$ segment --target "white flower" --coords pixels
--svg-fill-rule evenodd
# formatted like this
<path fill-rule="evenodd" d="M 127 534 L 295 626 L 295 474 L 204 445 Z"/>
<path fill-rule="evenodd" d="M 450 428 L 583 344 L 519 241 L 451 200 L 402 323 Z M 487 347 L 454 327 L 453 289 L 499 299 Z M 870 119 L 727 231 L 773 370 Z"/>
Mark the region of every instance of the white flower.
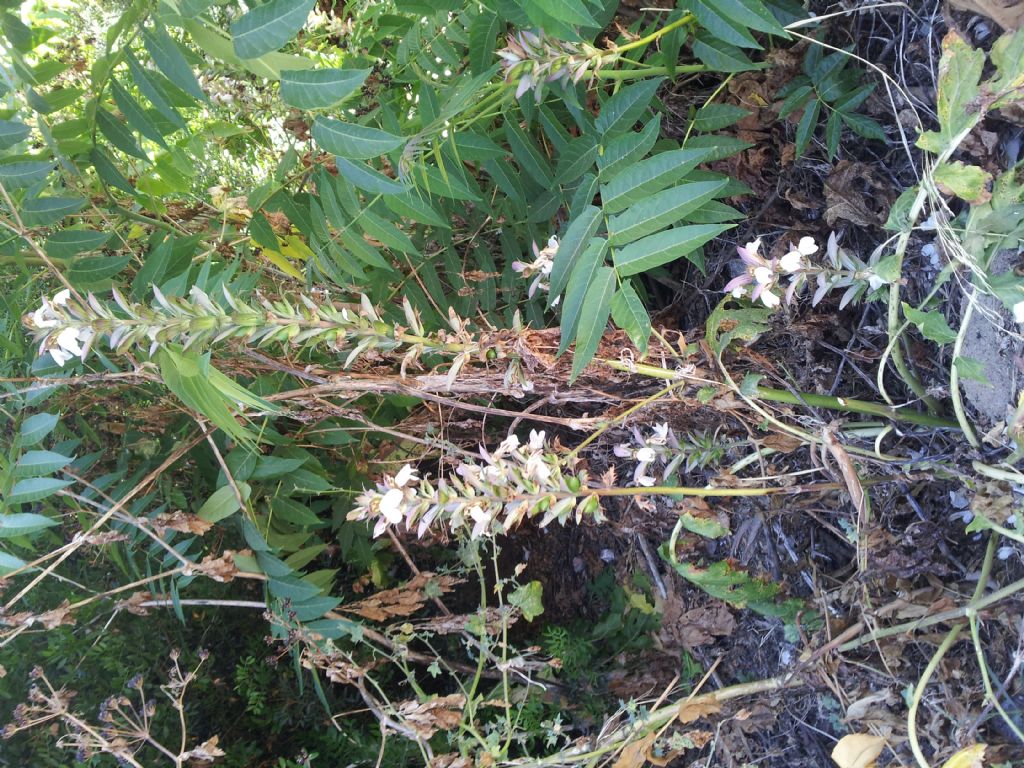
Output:
<path fill-rule="evenodd" d="M 546 433 L 544 430 L 536 431 L 538 430 L 531 430 L 529 437 L 529 448 L 534 451 L 538 451 L 543 450 Z"/>
<path fill-rule="evenodd" d="M 774 273 L 773 270 L 766 266 L 759 266 L 754 269 L 753 274 L 755 281 L 763 286 L 771 283 L 774 277 Z"/>
<path fill-rule="evenodd" d="M 380 500 L 378 507 L 380 515 L 389 524 L 393 525 L 399 523 L 403 518 L 402 506 L 405 499 L 405 494 L 401 489 L 395 488 L 386 492 Z"/>
<path fill-rule="evenodd" d="M 60 331 L 53 340 L 56 346 L 49 348 L 50 354 L 54 361 L 61 367 L 70 360 L 76 357 L 84 359 L 93 335 L 93 330 L 86 328 L 78 328 L 69 326 Z"/>
<path fill-rule="evenodd" d="M 664 422 L 653 426 L 653 434 L 649 441 L 659 445 L 663 445 L 667 442 L 669 430 L 669 426 L 667 422 Z"/>
<path fill-rule="evenodd" d="M 656 481 L 653 477 L 645 475 L 641 475 L 635 478 L 638 485 L 645 487 L 651 487 L 655 485 Z"/>
<path fill-rule="evenodd" d="M 761 292 L 760 297 L 765 306 L 769 308 L 774 308 L 779 306 L 780 302 L 780 298 L 769 290 L 765 290 Z"/>
<path fill-rule="evenodd" d="M 471 538 L 475 539 L 487 533 L 489 525 L 491 521 L 491 515 L 478 505 L 474 505 L 468 509 L 470 518 L 474 521 L 474 526 L 471 532 Z"/>
<path fill-rule="evenodd" d="M 1013 305 L 1013 313 L 1015 322 L 1020 323 L 1024 323 L 1024 300 Z"/>
<path fill-rule="evenodd" d="M 887 284 L 887 281 L 873 272 L 866 276 L 871 290 L 876 290 Z"/>
<path fill-rule="evenodd" d="M 657 457 L 655 452 L 650 446 L 646 446 L 636 451 L 635 457 L 637 461 L 646 464 L 653 462 Z"/>
<path fill-rule="evenodd" d="M 493 455 L 494 458 L 499 458 L 513 452 L 520 446 L 520 442 L 518 438 L 514 433 L 505 438 L 494 452 Z"/>
<path fill-rule="evenodd" d="M 809 256 L 818 251 L 818 246 L 812 237 L 806 236 L 799 241 L 796 249 L 799 253 L 805 256 Z"/>
<path fill-rule="evenodd" d="M 51 303 L 55 306 L 65 306 L 70 297 L 70 289 L 63 289 L 54 296 Z"/>
<path fill-rule="evenodd" d="M 616 457 L 623 458 L 631 458 L 633 454 L 633 449 L 627 444 L 616 444 L 613 448 L 613 452 Z"/>
<path fill-rule="evenodd" d="M 403 488 L 411 481 L 415 479 L 416 471 L 409 464 L 405 464 L 396 475 L 394 481 L 396 488 Z"/>
<path fill-rule="evenodd" d="M 787 273 L 792 273 L 800 270 L 803 266 L 803 254 L 797 250 L 792 250 L 783 256 L 779 262 L 779 267 Z"/>

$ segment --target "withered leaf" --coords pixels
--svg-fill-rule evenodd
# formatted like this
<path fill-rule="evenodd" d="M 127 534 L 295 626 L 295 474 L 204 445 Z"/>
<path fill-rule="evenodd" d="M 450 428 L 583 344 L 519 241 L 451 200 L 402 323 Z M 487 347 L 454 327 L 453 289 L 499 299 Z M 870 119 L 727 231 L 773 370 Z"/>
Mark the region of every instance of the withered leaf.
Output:
<path fill-rule="evenodd" d="M 462 712 L 466 702 L 465 696 L 461 694 L 449 694 L 450 695 L 435 698 L 425 702 L 411 700 L 399 703 L 397 710 L 401 720 L 424 738 L 430 738 L 439 730 L 451 730 L 457 727 L 462 719 Z"/>
<path fill-rule="evenodd" d="M 355 614 L 372 621 L 382 622 L 393 618 L 413 615 L 421 609 L 428 599 L 428 585 L 434 595 L 446 594 L 464 580 L 450 576 L 438 576 L 429 572 L 422 572 L 404 585 L 400 587 L 379 592 L 369 597 L 346 606 L 341 606 L 338 610 Z"/>

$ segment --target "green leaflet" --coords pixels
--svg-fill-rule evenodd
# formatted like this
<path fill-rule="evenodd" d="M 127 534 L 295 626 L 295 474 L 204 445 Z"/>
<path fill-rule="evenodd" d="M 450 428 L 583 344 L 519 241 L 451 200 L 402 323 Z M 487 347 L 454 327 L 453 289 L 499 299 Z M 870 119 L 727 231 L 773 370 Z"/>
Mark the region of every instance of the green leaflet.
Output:
<path fill-rule="evenodd" d="M 49 450 L 30 450 L 20 456 L 14 468 L 14 477 L 37 477 L 51 474 L 72 462 L 73 458 Z"/>
<path fill-rule="evenodd" d="M 231 485 L 225 485 L 212 493 L 196 513 L 199 518 L 211 523 L 215 523 L 228 517 L 237 512 L 241 507 L 237 496 Z M 235 481 L 243 500 L 248 500 L 252 488 L 245 482 Z"/>
<path fill-rule="evenodd" d="M 125 153 L 147 162 L 149 161 L 148 155 L 144 152 L 135 140 L 130 131 L 106 109 L 98 108 L 96 114 L 97 125 L 101 132 L 113 146 Z"/>
<path fill-rule="evenodd" d="M 371 70 L 366 69 L 351 70 L 332 68 L 328 69 L 289 70 L 281 72 L 280 92 L 282 100 L 290 106 L 305 110 L 323 109 L 337 105 L 359 90 Z"/>
<path fill-rule="evenodd" d="M 631 283 L 626 281 L 616 293 L 611 303 L 611 315 L 615 324 L 627 333 L 633 343 L 642 354 L 646 353 L 652 328 L 650 317 Z"/>
<path fill-rule="evenodd" d="M 69 229 L 56 232 L 47 239 L 44 245 L 44 250 L 52 257 L 59 259 L 67 259 L 80 253 L 99 249 L 110 239 L 111 233 L 92 230 L 78 229 L 73 230 Z"/>
<path fill-rule="evenodd" d="M 600 209 L 590 204 L 571 223 L 562 238 L 552 266 L 550 277 L 549 303 L 560 295 L 565 286 L 577 260 L 590 243 L 602 221 Z"/>
<path fill-rule="evenodd" d="M 3 499 L 8 505 L 38 501 L 49 496 L 70 485 L 73 481 L 47 477 L 38 477 L 21 480 L 15 483 L 9 494 Z M 57 523 L 40 515 L 33 514 L 24 516 L 16 515 L 8 515 L 0 516 L 0 538 L 27 534 Z"/>
<path fill-rule="evenodd" d="M 21 122 L 9 120 L 0 120 L 0 150 L 4 150 L 13 146 L 28 137 L 30 130 L 26 125 Z"/>
<path fill-rule="evenodd" d="M 0 538 L 7 538 L 28 535 L 58 524 L 58 521 L 39 514 L 30 513 L 0 514 Z M 19 482 L 5 500 L 9 504 L 24 503 L 41 499 L 72 483 L 71 482 L 47 478 L 35 478 L 30 480 Z"/>
<path fill-rule="evenodd" d="M 697 224 L 682 226 L 645 237 L 614 252 L 614 261 L 619 275 L 623 277 L 640 273 L 682 257 L 687 257 L 703 270 L 703 262 L 693 256 L 694 251 L 732 225 Z"/>
<path fill-rule="evenodd" d="M 146 49 L 159 69 L 172 83 L 200 101 L 205 101 L 206 97 L 200 86 L 196 77 L 177 44 L 168 34 L 164 27 L 158 25 L 152 30 L 143 30 L 143 38 Z"/>
<path fill-rule="evenodd" d="M 375 158 L 394 150 L 405 142 L 404 137 L 396 136 L 376 128 L 345 122 L 320 116 L 315 122 L 312 129 L 312 137 L 325 150 L 346 159 L 366 159 Z"/>
<path fill-rule="evenodd" d="M 127 124 L 142 135 L 166 149 L 167 147 L 162 134 L 156 126 L 149 118 L 141 107 L 116 80 L 111 80 L 110 85 L 112 95 L 119 110 L 124 114 Z"/>
<path fill-rule="evenodd" d="M 0 165 L 0 181 L 9 189 L 19 189 L 31 186 L 47 177 L 53 169 L 53 163 L 49 161 L 20 161 Z"/>
<path fill-rule="evenodd" d="M 650 78 L 622 88 L 604 103 L 594 125 L 596 131 L 602 138 L 629 131 L 644 113 L 664 79 L 660 78 Z"/>
<path fill-rule="evenodd" d="M 81 211 L 88 202 L 83 198 L 61 197 L 40 197 L 23 200 L 20 210 L 20 214 L 24 223 L 29 226 L 49 226 L 58 222 L 67 216 Z"/>
<path fill-rule="evenodd" d="M 712 199 L 725 188 L 728 182 L 724 179 L 717 181 L 705 181 L 682 184 L 663 191 L 635 204 L 622 213 L 610 218 L 608 225 L 610 234 L 609 241 L 612 246 L 621 246 L 674 224 Z"/>
<path fill-rule="evenodd" d="M 26 447 L 37 444 L 53 431 L 59 420 L 59 415 L 48 413 L 37 413 L 24 420 L 20 426 L 21 445 Z"/>
<path fill-rule="evenodd" d="M 645 159 L 625 169 L 601 187 L 603 206 L 605 213 L 615 213 L 678 181 L 699 164 L 706 161 L 714 155 L 713 148 L 690 147 L 661 153 Z"/>
<path fill-rule="evenodd" d="M 409 187 L 388 177 L 363 163 L 357 163 L 338 157 L 335 162 L 340 175 L 358 188 L 373 194 L 388 195 L 395 195 L 404 193 L 409 191 Z"/>
<path fill-rule="evenodd" d="M 604 256 L 608 241 L 602 238 L 593 238 L 576 262 L 571 271 L 568 285 L 562 305 L 559 354 L 564 352 L 576 337 L 576 332 L 579 325 L 585 299 L 589 287 L 604 264 Z"/>
<path fill-rule="evenodd" d="M 583 301 L 576 341 L 570 378 L 570 384 L 574 382 L 579 375 L 594 357 L 605 329 L 608 320 L 616 282 L 615 271 L 609 267 L 601 266 L 590 283 Z"/>
<path fill-rule="evenodd" d="M 253 8 L 231 25 L 231 33 L 236 54 L 243 59 L 251 59 L 279 49 L 292 39 L 304 25 L 314 4 L 314 0 L 271 0 Z"/>

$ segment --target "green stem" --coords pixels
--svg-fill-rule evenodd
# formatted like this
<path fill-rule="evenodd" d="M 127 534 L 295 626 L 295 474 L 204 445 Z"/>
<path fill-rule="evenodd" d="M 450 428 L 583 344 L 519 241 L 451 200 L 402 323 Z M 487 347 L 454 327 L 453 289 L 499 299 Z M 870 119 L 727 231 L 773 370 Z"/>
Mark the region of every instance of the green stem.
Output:
<path fill-rule="evenodd" d="M 652 66 L 638 69 L 601 70 L 594 73 L 597 77 L 609 79 L 623 80 L 670 74 L 668 67 L 664 66 Z M 674 73 L 696 73 L 709 71 L 708 67 L 702 64 L 693 64 L 689 65 L 679 65 L 673 68 Z"/>
<path fill-rule="evenodd" d="M 902 410 L 898 408 L 860 400 L 807 393 L 796 393 L 764 387 L 757 387 L 756 396 L 765 400 L 796 405 L 805 405 L 839 411 L 858 413 L 883 417 L 895 421 L 899 421 L 932 427 L 959 429 L 959 424 L 955 421 L 923 413 Z M 667 379 L 679 378 L 675 371 L 651 365 L 636 363 L 630 364 L 613 360 L 597 360 L 601 363 L 615 370 L 634 373 L 654 378 Z"/>
<path fill-rule="evenodd" d="M 637 48 L 644 47 L 677 28 L 689 24 L 694 21 L 694 17 L 691 13 L 686 13 L 677 20 L 662 27 L 654 32 L 636 40 L 621 46 L 616 46 L 612 54 L 617 55 Z"/>

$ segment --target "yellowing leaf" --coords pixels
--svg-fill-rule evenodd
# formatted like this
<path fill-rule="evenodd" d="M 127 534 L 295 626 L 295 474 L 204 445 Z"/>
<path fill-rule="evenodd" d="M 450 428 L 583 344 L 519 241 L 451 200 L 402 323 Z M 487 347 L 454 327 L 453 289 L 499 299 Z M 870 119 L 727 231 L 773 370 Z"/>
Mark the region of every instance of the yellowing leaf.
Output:
<path fill-rule="evenodd" d="M 268 260 L 286 274 L 296 279 L 303 279 L 302 273 L 294 266 L 289 262 L 281 252 L 267 249 L 263 249 L 263 254 Z"/>
<path fill-rule="evenodd" d="M 281 253 L 290 258 L 305 261 L 314 255 L 312 251 L 300 237 L 296 235 L 289 235 L 284 238 L 284 245 L 281 249 Z"/>
<path fill-rule="evenodd" d="M 979 743 L 963 749 L 958 752 L 944 763 L 942 768 L 983 768 L 984 762 L 984 755 L 987 745 Z"/>
<path fill-rule="evenodd" d="M 840 768 L 873 768 L 876 760 L 884 748 L 886 743 L 883 738 L 867 734 L 850 734 L 840 739 L 831 753 L 831 757 Z"/>

